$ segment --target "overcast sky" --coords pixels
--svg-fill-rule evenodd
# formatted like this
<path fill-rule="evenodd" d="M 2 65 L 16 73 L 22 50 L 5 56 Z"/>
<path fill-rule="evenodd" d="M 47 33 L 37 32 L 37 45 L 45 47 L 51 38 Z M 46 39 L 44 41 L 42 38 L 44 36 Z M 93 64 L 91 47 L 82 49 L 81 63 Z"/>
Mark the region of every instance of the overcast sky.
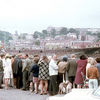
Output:
<path fill-rule="evenodd" d="M 67 28 L 74 27 L 95 28 L 99 28 L 100 26 L 100 0 L 0 0 L 0 30 L 5 30 L 14 33 L 16 29 L 19 33 L 21 33 L 25 32 L 32 33 L 35 31 L 40 31 L 50 26 L 59 27 L 69 27 Z"/>

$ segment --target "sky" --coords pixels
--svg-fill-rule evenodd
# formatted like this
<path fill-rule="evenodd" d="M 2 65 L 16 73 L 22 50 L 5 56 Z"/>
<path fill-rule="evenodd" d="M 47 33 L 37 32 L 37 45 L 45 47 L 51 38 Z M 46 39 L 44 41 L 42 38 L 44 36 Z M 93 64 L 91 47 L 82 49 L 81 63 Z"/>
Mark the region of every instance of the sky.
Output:
<path fill-rule="evenodd" d="M 40 33 L 43 29 L 47 29 L 47 27 L 54 26 L 52 27 L 57 27 L 80 28 L 100 28 L 100 0 L 0 0 L 0 30 L 7 31 L 12 32 L 10 33 L 15 33 L 16 29 L 18 32 L 19 33 L 34 33 L 34 31 L 40 31 Z"/>

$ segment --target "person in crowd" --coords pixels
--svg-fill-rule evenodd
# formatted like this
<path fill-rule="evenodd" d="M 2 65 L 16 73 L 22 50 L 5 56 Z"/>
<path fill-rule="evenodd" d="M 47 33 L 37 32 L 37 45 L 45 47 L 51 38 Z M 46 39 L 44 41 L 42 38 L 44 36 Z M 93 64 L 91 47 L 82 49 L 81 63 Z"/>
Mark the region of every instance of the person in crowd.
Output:
<path fill-rule="evenodd" d="M 86 71 L 87 59 L 85 55 L 81 55 L 80 58 L 81 59 L 77 61 L 77 69 L 75 79 L 75 83 L 77 86 L 77 88 L 82 88 L 84 84 L 84 80 L 83 79 L 82 74 L 85 75 L 86 75 Z"/>
<path fill-rule="evenodd" d="M 30 55 L 29 58 L 31 62 L 31 64 L 29 70 L 29 91 L 32 92 L 33 92 L 33 74 L 34 73 L 30 72 L 31 68 L 32 67 L 34 63 L 33 62 L 33 55 Z"/>
<path fill-rule="evenodd" d="M 58 92 L 57 81 L 58 71 L 57 60 L 57 56 L 55 55 L 54 54 L 49 64 L 49 73 L 50 79 L 49 90 L 49 94 L 52 95 L 56 95 Z"/>
<path fill-rule="evenodd" d="M 48 56 L 49 63 L 51 61 L 52 57 L 53 56 Z"/>
<path fill-rule="evenodd" d="M 19 88 L 17 89 L 22 88 L 22 54 L 20 52 L 17 57 L 16 56 L 13 64 L 14 64 L 13 70 L 14 82 L 15 88 Z"/>
<path fill-rule="evenodd" d="M 100 57 L 96 58 L 97 63 L 96 66 L 98 68 L 99 74 L 98 84 L 100 87 L 100 58 L 98 58 Z"/>
<path fill-rule="evenodd" d="M 57 65 L 63 60 L 61 59 L 57 59 Z"/>
<path fill-rule="evenodd" d="M 66 76 L 67 63 L 68 58 L 67 58 L 65 55 L 60 63 L 59 61 L 58 68 L 58 86 L 61 82 L 66 81 L 66 77 L 67 77 L 69 76 Z M 68 79 L 69 78 L 67 78 L 67 79 Z"/>
<path fill-rule="evenodd" d="M 29 71 L 31 64 L 31 59 L 30 61 L 29 57 L 27 53 L 24 58 L 25 58 L 24 63 L 23 61 L 23 66 L 22 70 L 23 74 L 23 86 L 22 90 L 29 90 Z"/>
<path fill-rule="evenodd" d="M 88 67 L 89 69 L 91 66 L 91 60 L 93 60 L 93 58 L 92 57 L 88 57 L 87 61 L 86 70 L 86 79 L 88 79 L 87 74 Z"/>
<path fill-rule="evenodd" d="M 39 66 L 39 75 L 40 85 L 41 91 L 40 95 L 47 94 L 48 85 L 49 75 L 49 61 L 47 57 L 48 56 L 44 56 L 43 55 L 42 60 L 40 60 L 38 64 Z M 44 89 L 44 93 L 43 91 Z"/>
<path fill-rule="evenodd" d="M 3 82 L 3 71 L 4 71 L 3 67 L 3 63 L 2 59 L 3 55 L 4 54 L 0 55 L 0 89 L 3 87 L 1 86 Z"/>
<path fill-rule="evenodd" d="M 13 74 L 13 69 L 14 65 L 13 62 L 14 64 L 15 55 L 13 55 L 12 54 L 11 59 L 12 71 Z M 14 86 L 14 79 L 11 79 L 10 83 L 13 88 Z"/>
<path fill-rule="evenodd" d="M 13 78 L 12 68 L 10 56 L 9 54 L 6 54 L 5 58 L 4 67 L 4 77 L 5 85 L 5 89 L 8 89 L 8 83 L 11 78 Z"/>
<path fill-rule="evenodd" d="M 35 54 L 37 55 L 34 55 L 34 57 L 31 57 L 31 65 L 29 73 L 29 78 L 30 86 L 29 85 L 30 90 L 29 88 L 30 92 L 33 92 L 34 91 L 33 78 L 33 72 L 31 72 L 31 70 L 32 66 L 36 63 L 34 63 L 34 59 L 37 59 L 39 61 L 40 58 L 39 55 Z"/>
<path fill-rule="evenodd" d="M 5 58 L 5 54 L 2 54 L 1 57 L 1 59 L 3 63 L 3 68 L 4 70 L 4 66 Z"/>
<path fill-rule="evenodd" d="M 11 57 L 12 69 L 13 71 L 14 65 L 15 55 L 12 55 Z"/>
<path fill-rule="evenodd" d="M 5 66 L 4 65 L 5 59 L 5 55 L 7 54 L 3 54 L 2 53 L 1 58 L 3 65 L 3 71 Z M 4 71 L 3 73 L 3 84 L 4 82 Z"/>
<path fill-rule="evenodd" d="M 72 84 L 73 87 L 75 79 L 75 78 L 77 67 L 76 59 L 76 55 L 74 53 L 73 55 L 72 53 L 71 58 L 68 62 L 67 67 L 66 66 L 67 70 L 66 68 L 68 75 L 68 79 Z"/>
<path fill-rule="evenodd" d="M 98 70 L 96 66 L 96 60 L 94 58 L 92 61 L 91 59 L 91 64 L 90 68 L 88 68 L 87 72 L 87 76 L 89 80 L 89 88 L 92 89 L 96 89 L 98 86 L 98 82 L 99 74 Z"/>
<path fill-rule="evenodd" d="M 39 82 L 38 78 L 39 72 L 39 68 L 38 61 L 40 60 L 36 57 L 35 59 L 34 57 L 34 64 L 31 69 L 30 72 L 34 73 L 33 74 L 33 80 L 35 91 L 36 95 L 38 92 L 38 86 Z"/>

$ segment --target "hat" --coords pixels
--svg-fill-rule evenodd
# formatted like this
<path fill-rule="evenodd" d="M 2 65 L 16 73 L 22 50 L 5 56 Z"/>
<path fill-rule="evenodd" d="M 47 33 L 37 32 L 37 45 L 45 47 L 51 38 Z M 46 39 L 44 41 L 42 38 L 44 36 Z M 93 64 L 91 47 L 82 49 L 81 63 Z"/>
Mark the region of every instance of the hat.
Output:
<path fill-rule="evenodd" d="M 65 61 L 69 60 L 68 59 L 67 56 L 64 56 L 62 60 Z"/>

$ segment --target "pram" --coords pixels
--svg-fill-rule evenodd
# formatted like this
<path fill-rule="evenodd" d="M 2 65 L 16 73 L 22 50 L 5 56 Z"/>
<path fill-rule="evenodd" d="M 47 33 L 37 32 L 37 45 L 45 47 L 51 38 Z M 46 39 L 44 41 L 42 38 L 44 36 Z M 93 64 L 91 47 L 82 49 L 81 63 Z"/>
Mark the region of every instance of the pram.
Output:
<path fill-rule="evenodd" d="M 83 88 L 88 88 L 88 84 L 89 80 L 87 79 L 86 78 L 86 77 L 83 73 L 82 71 L 81 73 L 83 80 Z"/>

